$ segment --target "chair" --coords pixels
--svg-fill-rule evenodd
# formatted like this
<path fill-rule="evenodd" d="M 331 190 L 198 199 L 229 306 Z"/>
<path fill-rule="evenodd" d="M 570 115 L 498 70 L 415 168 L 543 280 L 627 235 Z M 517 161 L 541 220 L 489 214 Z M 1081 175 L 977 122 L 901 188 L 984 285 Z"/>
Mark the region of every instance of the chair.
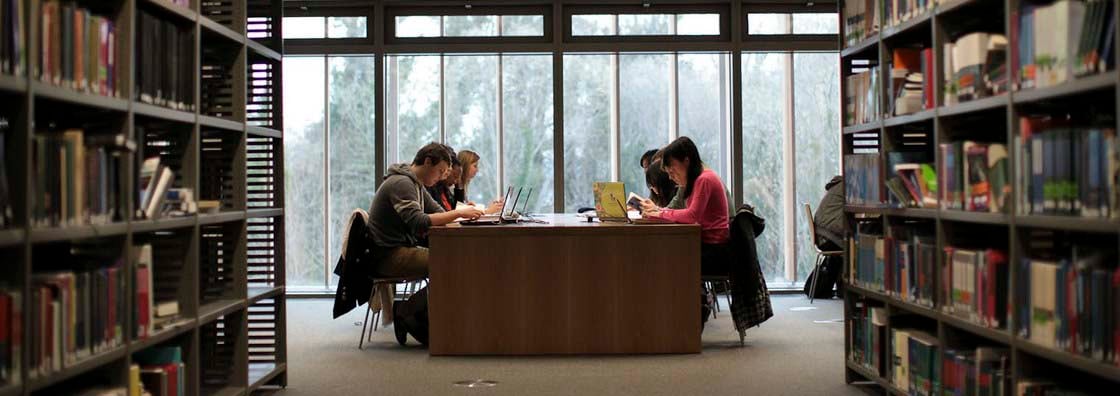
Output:
<path fill-rule="evenodd" d="M 817 245 L 817 234 L 813 214 L 810 205 L 807 201 L 804 205 L 804 209 L 807 221 L 809 225 L 810 235 L 813 247 L 817 253 L 816 260 L 814 266 L 814 272 L 819 275 L 820 268 L 828 257 L 832 257 L 843 256 L 844 250 L 834 251 L 822 251 Z M 815 279 L 810 286 L 809 298 L 812 305 L 815 295 L 817 283 Z"/>
<path fill-rule="evenodd" d="M 730 277 L 725 275 L 723 276 L 702 276 L 702 282 L 709 291 L 710 289 L 715 297 L 714 304 L 715 308 L 712 314 L 713 318 L 718 317 L 716 313 L 721 311 L 718 295 L 715 291 L 715 284 L 722 284 L 729 303 L 729 305 L 731 300 Z"/>
<path fill-rule="evenodd" d="M 406 300 L 414 293 L 420 289 L 422 283 L 427 285 L 427 278 L 423 277 L 396 277 L 394 278 L 375 278 L 371 279 L 372 283 L 371 295 L 367 304 L 367 310 L 363 322 L 363 327 L 361 337 L 359 341 L 359 349 L 362 349 L 364 342 L 372 342 L 372 336 L 379 326 L 378 322 L 380 318 L 381 310 L 373 311 L 373 306 L 375 302 L 380 297 L 380 286 L 387 285 L 392 285 L 393 295 L 391 297 L 394 302 Z M 405 286 L 404 294 L 396 294 L 397 286 L 402 284 L 406 285 Z M 371 312 L 373 312 L 373 326 L 368 326 Z M 367 334 L 367 326 L 371 329 Z"/>

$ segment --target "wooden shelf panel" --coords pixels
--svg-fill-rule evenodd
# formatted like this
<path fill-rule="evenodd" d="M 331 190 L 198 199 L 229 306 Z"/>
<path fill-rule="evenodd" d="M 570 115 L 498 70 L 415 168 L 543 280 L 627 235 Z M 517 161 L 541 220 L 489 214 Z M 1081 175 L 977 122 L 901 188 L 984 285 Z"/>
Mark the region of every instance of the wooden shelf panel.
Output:
<path fill-rule="evenodd" d="M 135 114 L 143 116 L 165 120 L 192 124 L 196 122 L 197 117 L 195 113 L 182 111 L 149 104 L 140 102 L 133 102 L 133 110 Z"/>
<path fill-rule="evenodd" d="M 41 98 L 69 104 L 91 107 L 107 110 L 121 112 L 128 112 L 130 104 L 129 101 L 114 97 L 90 94 L 81 92 L 67 88 L 53 85 L 36 81 L 31 81 L 31 88 L 36 98 Z"/>
<path fill-rule="evenodd" d="M 247 218 L 253 218 L 272 217 L 281 216 L 284 214 L 284 210 L 281 208 L 269 208 L 265 209 L 247 209 Z"/>
<path fill-rule="evenodd" d="M 896 217 L 906 217 L 930 219 L 936 219 L 938 216 L 938 209 L 918 208 L 889 208 L 883 210 L 883 213 L 889 216 Z"/>
<path fill-rule="evenodd" d="M 282 295 L 285 289 L 284 286 L 278 286 L 274 287 L 249 287 L 248 292 L 247 305 L 253 305 L 262 300 L 276 297 Z"/>
<path fill-rule="evenodd" d="M 1015 217 L 1015 222 L 1017 226 L 1071 231 L 1082 231 L 1098 233 L 1105 233 L 1120 232 L 1120 222 L 1107 219 L 1095 218 L 1086 218 L 1074 216 L 1040 215 L 1024 215 Z"/>
<path fill-rule="evenodd" d="M 250 363 L 248 371 L 248 382 L 250 385 L 247 391 L 249 394 L 266 384 L 280 374 L 286 371 L 286 363 L 274 364 L 276 363 Z"/>
<path fill-rule="evenodd" d="M 247 134 L 258 136 L 274 138 L 282 138 L 282 132 L 274 129 L 250 125 L 246 127 Z"/>
<path fill-rule="evenodd" d="M 875 121 L 868 123 L 849 126 L 843 128 L 843 134 L 847 135 L 852 134 L 874 132 L 878 132 L 882 128 L 883 124 L 881 121 Z"/>
<path fill-rule="evenodd" d="M 970 114 L 1003 108 L 1005 109 L 1010 101 L 1008 93 L 996 96 L 983 98 L 975 100 L 959 103 L 954 105 L 939 107 L 938 112 L 939 118 L 943 118 Z"/>
<path fill-rule="evenodd" d="M 200 326 L 205 325 L 215 320 L 220 317 L 225 316 L 231 313 L 244 308 L 246 305 L 246 300 L 238 299 L 224 299 L 208 303 L 199 308 L 199 313 L 198 322 Z"/>
<path fill-rule="evenodd" d="M 161 343 L 193 330 L 197 327 L 197 321 L 193 318 L 186 318 L 175 322 L 158 331 L 146 338 L 134 340 L 129 347 L 130 352 L 133 353 L 143 350 Z"/>
<path fill-rule="evenodd" d="M 200 124 L 207 127 L 217 128 L 237 132 L 242 132 L 246 130 L 245 124 L 236 121 L 205 115 L 199 115 L 198 118 Z"/>
<path fill-rule="evenodd" d="M 15 229 L 6 229 L 0 230 L 0 247 L 16 246 L 25 243 L 26 230 L 22 228 L 17 228 Z"/>
<path fill-rule="evenodd" d="M 245 41 L 248 48 L 252 51 L 257 54 L 276 61 L 282 61 L 282 55 L 274 50 L 254 40 L 249 39 Z"/>
<path fill-rule="evenodd" d="M 846 363 L 849 368 L 871 381 L 876 383 L 885 389 L 889 394 L 897 396 L 907 396 L 907 394 L 886 379 L 879 376 L 870 369 L 852 361 L 848 360 Z"/>
<path fill-rule="evenodd" d="M 844 58 L 854 57 L 854 55 L 861 55 L 872 50 L 878 49 L 879 41 L 879 34 L 874 34 L 858 43 L 841 51 L 841 57 Z"/>
<path fill-rule="evenodd" d="M 149 5 L 157 8 L 178 18 L 184 22 L 194 22 L 198 20 L 198 14 L 188 8 L 176 5 L 167 0 L 143 0 L 139 3 Z"/>
<path fill-rule="evenodd" d="M 129 224 L 122 222 L 101 225 L 88 225 L 48 228 L 38 228 L 32 229 L 30 239 L 34 243 L 40 243 L 53 242 L 92 238 L 116 236 L 123 235 L 127 233 L 129 229 Z"/>
<path fill-rule="evenodd" d="M 5 74 L 0 74 L 0 92 L 21 93 L 25 93 L 28 88 L 28 82 L 26 77 L 22 76 L 16 76 Z"/>
<path fill-rule="evenodd" d="M 965 6 L 971 5 L 979 2 L 984 0 L 946 0 L 939 4 L 936 8 L 935 13 L 939 16 L 944 14 L 953 12 Z"/>
<path fill-rule="evenodd" d="M 109 363 L 125 357 L 128 352 L 127 346 L 121 346 L 110 351 L 95 355 L 85 359 L 60 371 L 47 374 L 47 376 L 29 380 L 26 389 L 32 393 L 50 386 L 55 385 L 77 376 L 105 365 Z"/>
<path fill-rule="evenodd" d="M 893 127 L 924 122 L 932 120 L 937 114 L 936 109 L 930 109 L 910 114 L 891 117 L 883 121 L 883 127 Z"/>
<path fill-rule="evenodd" d="M 198 215 L 198 221 L 200 225 L 205 225 L 225 223 L 243 220 L 246 218 L 246 212 L 242 211 L 228 211 L 215 214 L 202 214 Z"/>
<path fill-rule="evenodd" d="M 1117 81 L 1118 75 L 1116 71 L 1078 78 L 1053 87 L 1031 89 L 1012 93 L 1014 103 L 1019 104 L 1036 102 L 1083 94 L 1096 91 L 1115 88 Z"/>
<path fill-rule="evenodd" d="M 1016 338 L 1015 346 L 1019 349 L 1037 357 L 1063 364 L 1084 372 L 1090 373 L 1099 377 L 1116 382 L 1120 382 L 1120 367 L 1096 360 L 1046 347 L 1025 339 L 1020 338 Z"/>
<path fill-rule="evenodd" d="M 971 223 L 997 225 L 1005 225 L 1009 223 L 1009 215 L 1000 213 L 982 212 L 974 212 L 959 210 L 940 210 L 940 218 L 944 220 Z"/>
<path fill-rule="evenodd" d="M 203 29 L 219 35 L 228 40 L 238 44 L 244 44 L 246 40 L 245 36 L 236 32 L 233 30 L 205 16 L 199 16 L 198 20 Z"/>
<path fill-rule="evenodd" d="M 1006 329 L 996 329 L 984 326 L 958 317 L 947 313 L 942 313 L 941 320 L 944 323 L 954 328 L 966 331 L 972 334 L 980 336 L 999 343 L 1009 345 L 1011 342 L 1011 334 Z M 1007 315 L 1010 317 L 1010 313 Z"/>
<path fill-rule="evenodd" d="M 910 19 L 897 25 L 883 28 L 881 32 L 882 41 L 888 41 L 896 37 L 919 30 L 924 27 L 929 30 L 932 13 L 933 15 L 933 10 L 928 10 L 919 16 L 910 18 Z M 932 33 L 927 32 L 930 36 Z"/>
<path fill-rule="evenodd" d="M 200 393 L 213 396 L 238 396 L 246 394 L 246 389 L 242 387 L 225 387 L 220 389 L 213 389 L 203 388 Z"/>
<path fill-rule="evenodd" d="M 188 216 L 166 218 L 162 218 L 154 220 L 143 220 L 135 221 L 131 224 L 132 232 L 137 233 L 160 231 L 194 226 L 198 221 L 198 217 L 194 215 Z"/>

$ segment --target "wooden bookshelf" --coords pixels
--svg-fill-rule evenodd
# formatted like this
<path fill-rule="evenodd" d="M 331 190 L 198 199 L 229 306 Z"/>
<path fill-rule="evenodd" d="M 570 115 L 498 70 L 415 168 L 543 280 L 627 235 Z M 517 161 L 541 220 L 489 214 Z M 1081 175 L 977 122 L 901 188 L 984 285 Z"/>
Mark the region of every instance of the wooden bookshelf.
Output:
<path fill-rule="evenodd" d="M 94 8 L 114 23 L 118 37 L 118 96 L 100 96 L 41 81 L 37 76 L 0 74 L 0 100 L 20 105 L 0 112 L 11 121 L 6 159 L 13 202 L 14 226 L 0 230 L 0 246 L 6 257 L 0 284 L 21 293 L 23 318 L 22 371 L 13 373 L 19 383 L 0 385 L 0 396 L 69 394 L 93 385 L 116 386 L 128 383 L 128 367 L 133 361 L 133 354 L 157 346 L 175 345 L 183 348 L 187 395 L 247 395 L 270 391 L 287 386 L 286 313 L 283 234 L 282 103 L 282 0 L 223 0 L 215 2 L 190 1 L 190 7 L 175 5 L 169 0 L 78 0 L 77 5 Z M 34 169 L 31 137 L 36 136 L 35 124 L 64 117 L 119 123 L 121 131 L 141 145 L 126 156 L 121 172 L 123 206 L 134 211 L 138 194 L 135 180 L 144 143 L 139 138 L 141 127 L 157 128 L 183 143 L 184 150 L 176 160 L 177 186 L 194 190 L 196 199 L 221 199 L 221 212 L 149 220 L 126 214 L 117 222 L 51 227 L 35 227 L 32 213 Z M 32 332 L 32 276 L 44 270 L 36 252 L 73 243 L 96 242 L 120 248 L 125 273 L 122 345 L 80 360 L 49 374 L 33 376 L 28 371 L 32 343 L 40 337 Z M 192 110 L 186 111 L 140 101 L 134 74 L 140 67 L 136 41 L 141 10 L 190 34 L 193 58 L 178 70 L 193 83 Z M 180 278 L 174 291 L 180 305 L 180 318 L 142 338 L 136 334 L 134 263 L 129 247 L 166 235 L 181 239 L 185 257 L 174 275 Z M 225 90 L 210 93 L 200 81 L 202 53 L 213 48 L 232 56 Z M 218 299 L 203 291 L 203 276 L 211 265 L 208 242 L 217 228 L 222 232 L 222 258 L 229 271 Z M 233 107 L 216 116 L 203 111 L 200 94 L 218 95 Z M 268 86 L 270 107 L 254 110 L 246 92 L 253 86 Z M 266 17 L 271 25 L 267 37 L 248 37 L 248 16 Z M 271 76 L 265 81 L 248 73 L 249 64 L 269 63 Z M 223 132 L 220 156 L 203 139 L 217 131 Z M 202 375 L 221 371 L 230 377 L 224 385 Z M 258 181 L 253 174 L 268 173 L 268 182 Z M 223 180 L 223 186 L 207 185 L 206 180 Z M 217 168 L 203 161 L 225 161 Z M 216 351 L 222 356 L 206 356 L 204 351 Z M 219 7 L 223 10 L 207 12 L 203 7 Z M 222 15 L 219 21 L 205 15 Z M 253 198 L 254 192 L 269 199 Z M 250 238 L 267 244 L 248 243 Z M 154 268 L 162 268 L 158 256 Z M 215 197 L 201 196 L 206 190 Z M 245 155 L 251 149 L 257 156 Z"/>
<path fill-rule="evenodd" d="M 941 0 L 927 11 L 896 26 L 882 26 L 877 33 L 841 51 L 841 91 L 846 92 L 846 77 L 865 67 L 864 60 L 879 68 L 877 77 L 884 82 L 874 94 L 887 110 L 889 69 L 892 48 L 919 45 L 932 47 L 935 67 L 926 77 L 934 80 L 935 109 L 899 116 L 879 114 L 880 121 L 843 127 L 840 131 L 844 154 L 866 153 L 868 148 L 879 151 L 880 166 L 886 166 L 886 152 L 894 150 L 891 133 L 903 127 L 930 125 L 932 157 L 939 175 L 945 169 L 936 151 L 940 143 L 972 139 L 1005 144 L 1009 152 L 1009 161 L 1015 161 L 1013 150 L 1016 138 L 1020 135 L 1018 117 L 1023 114 L 1092 104 L 1120 106 L 1120 71 L 1110 70 L 1102 73 L 1071 78 L 1061 85 L 1043 88 L 1018 90 L 1013 81 L 1008 92 L 949 105 L 944 104 L 943 48 L 952 34 L 986 28 L 1010 38 L 1012 11 L 1026 0 Z M 891 295 L 855 285 L 847 278 L 843 293 L 846 322 L 860 300 L 885 311 L 888 330 L 895 315 L 913 316 L 932 327 L 921 328 L 939 339 L 939 354 L 947 347 L 957 347 L 961 337 L 967 339 L 965 347 L 980 345 L 1000 346 L 1009 350 L 1011 390 L 1023 379 L 1036 378 L 1048 368 L 1057 368 L 1076 377 L 1114 386 L 1120 385 L 1120 366 L 1041 345 L 1016 334 L 1018 315 L 1009 311 L 1003 328 L 992 328 L 947 313 L 939 303 L 929 307 L 902 300 Z M 961 242 L 956 232 L 972 228 L 991 230 L 987 240 L 967 241 L 1007 251 L 1008 263 L 1015 264 L 1027 257 L 1025 234 L 1035 230 L 1049 230 L 1080 235 L 1120 238 L 1120 222 L 1116 219 L 1027 214 L 1018 208 L 1021 189 L 1017 184 L 1019 170 L 1011 165 L 1012 193 L 1007 213 L 972 212 L 959 210 L 881 207 L 877 205 L 847 205 L 844 210 L 851 226 L 857 222 L 880 222 L 884 230 L 901 227 L 916 227 L 914 220 L 934 231 L 938 264 L 946 260 L 944 248 Z M 845 323 L 845 382 L 869 382 L 879 385 L 884 393 L 901 395 L 906 393 L 879 373 L 852 360 L 851 329 Z M 1002 129 L 983 136 L 972 136 L 973 131 L 958 126 L 963 122 L 982 122 Z M 1009 265 L 1009 300 L 1026 285 L 1015 285 L 1019 265 Z M 977 22 L 975 15 L 988 8 L 999 10 L 1002 5 L 1003 16 L 992 15 L 991 20 Z M 842 3 L 839 7 L 841 29 L 845 28 L 845 9 Z M 840 111 L 847 108 L 848 97 L 843 97 Z M 1008 51 L 1018 51 L 1017 44 L 1010 42 Z M 1111 109 L 1115 121 L 1119 107 Z M 1120 60 L 1120 53 L 1113 51 L 1116 60 Z M 1068 381 L 1059 376 L 1050 380 Z M 1114 18 L 1120 13 L 1114 5 Z M 935 286 L 940 275 L 934 273 Z M 1119 31 L 1112 40 L 1120 40 Z"/>

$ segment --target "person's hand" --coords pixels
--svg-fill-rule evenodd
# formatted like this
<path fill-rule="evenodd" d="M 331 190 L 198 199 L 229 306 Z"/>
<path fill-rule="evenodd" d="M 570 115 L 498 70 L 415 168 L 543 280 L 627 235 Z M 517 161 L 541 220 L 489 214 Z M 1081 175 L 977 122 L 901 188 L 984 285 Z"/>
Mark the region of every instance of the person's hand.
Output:
<path fill-rule="evenodd" d="M 501 200 L 495 200 L 486 208 L 486 214 L 492 214 L 500 212 L 504 209 L 504 202 Z"/>
<path fill-rule="evenodd" d="M 475 220 L 482 216 L 483 212 L 473 207 L 469 207 L 456 210 L 457 214 L 457 217 L 463 218 L 469 220 Z"/>
<path fill-rule="evenodd" d="M 643 214 L 652 211 L 661 209 L 651 200 L 649 199 L 643 199 L 640 203 L 641 208 L 639 208 Z"/>
<path fill-rule="evenodd" d="M 660 218 L 661 212 L 660 208 L 656 208 L 648 211 L 644 211 L 642 214 L 643 218 Z"/>

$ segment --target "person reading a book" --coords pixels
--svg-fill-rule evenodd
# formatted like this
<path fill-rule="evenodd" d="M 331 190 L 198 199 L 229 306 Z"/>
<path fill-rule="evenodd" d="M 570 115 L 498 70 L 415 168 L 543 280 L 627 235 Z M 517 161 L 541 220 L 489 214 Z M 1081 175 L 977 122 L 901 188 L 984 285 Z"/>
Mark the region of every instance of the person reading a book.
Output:
<path fill-rule="evenodd" d="M 659 153 L 659 149 L 652 149 L 645 152 L 640 158 L 640 165 L 644 170 L 649 169 L 655 155 Z"/>
<path fill-rule="evenodd" d="M 477 176 L 479 170 L 478 165 L 481 157 L 476 153 L 469 150 L 463 150 L 458 153 L 457 160 L 460 164 L 461 170 L 458 175 L 457 182 L 454 187 L 454 195 L 455 201 L 465 203 L 472 206 L 476 204 L 467 199 L 469 186 L 474 177 Z M 501 212 L 504 206 L 504 202 L 500 199 L 495 199 L 489 206 L 485 208 L 485 214 L 492 214 Z"/>
<path fill-rule="evenodd" d="M 665 147 L 661 160 L 663 168 L 671 180 L 684 191 L 685 209 L 664 209 L 657 207 L 649 200 L 643 202 L 643 217 L 655 218 L 683 224 L 697 224 L 701 226 L 701 275 L 727 275 L 729 271 L 730 250 L 729 245 L 730 237 L 728 205 L 725 190 L 719 177 L 714 171 L 705 168 L 697 148 L 690 138 L 681 136 Z M 702 313 L 701 322 L 706 321 L 710 309 L 707 296 L 702 296 Z"/>
<path fill-rule="evenodd" d="M 410 164 L 397 164 L 390 166 L 382 184 L 375 194 L 369 210 L 369 230 L 374 244 L 379 248 L 375 255 L 372 273 L 379 277 L 420 277 L 429 275 L 428 248 L 417 246 L 432 226 L 446 225 L 460 218 L 477 219 L 484 213 L 472 207 L 445 211 L 424 189 L 433 186 L 445 175 L 452 163 L 451 154 L 446 147 L 437 143 L 429 143 L 419 150 Z M 426 287 L 406 301 L 394 305 L 395 330 L 398 342 L 404 345 L 406 331 L 422 343 L 427 343 L 427 308 Z"/>
<path fill-rule="evenodd" d="M 647 165 L 645 174 L 646 182 L 650 192 L 649 200 L 658 207 L 668 207 L 673 198 L 677 196 L 678 191 L 678 187 L 670 178 L 668 173 L 663 170 L 661 160 L 658 159 Z"/>
<path fill-rule="evenodd" d="M 451 160 L 451 165 L 444 174 L 442 178 L 435 185 L 426 188 L 429 194 L 446 212 L 455 209 L 457 200 L 455 194 L 456 182 L 460 179 L 461 169 L 460 162 L 457 157 L 453 148 L 449 146 L 442 145 L 449 153 Z"/>

